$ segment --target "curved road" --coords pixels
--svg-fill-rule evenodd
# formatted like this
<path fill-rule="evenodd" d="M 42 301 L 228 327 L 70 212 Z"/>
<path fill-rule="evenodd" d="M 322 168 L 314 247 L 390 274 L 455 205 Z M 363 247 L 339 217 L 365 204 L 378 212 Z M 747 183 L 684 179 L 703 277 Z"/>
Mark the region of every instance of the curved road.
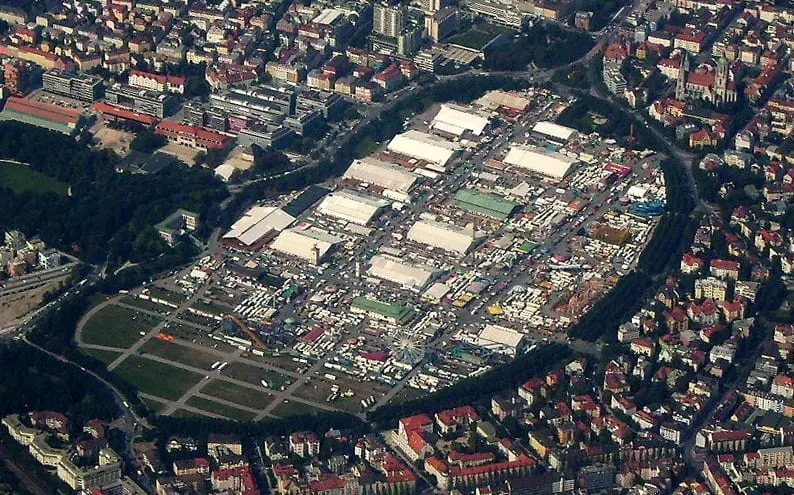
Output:
<path fill-rule="evenodd" d="M 27 335 L 23 335 L 21 339 L 24 343 L 56 359 L 61 362 L 80 369 L 80 371 L 93 377 L 107 387 L 112 393 L 117 405 L 122 412 L 122 416 L 119 419 L 128 424 L 134 429 L 135 423 L 145 429 L 151 429 L 152 427 L 145 418 L 138 416 L 130 406 L 129 399 L 114 385 L 106 380 L 101 376 L 77 363 L 74 362 L 63 356 L 50 351 L 28 340 Z"/>

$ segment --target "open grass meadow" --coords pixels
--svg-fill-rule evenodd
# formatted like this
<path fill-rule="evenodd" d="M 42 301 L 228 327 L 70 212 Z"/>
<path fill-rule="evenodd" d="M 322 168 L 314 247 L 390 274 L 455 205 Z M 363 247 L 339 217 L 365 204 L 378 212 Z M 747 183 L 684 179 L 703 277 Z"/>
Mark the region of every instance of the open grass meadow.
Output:
<path fill-rule="evenodd" d="M 109 305 L 91 317 L 86 323 L 82 331 L 82 339 L 84 343 L 121 348 L 128 348 L 141 338 L 140 331 L 147 332 L 161 322 L 158 318 L 129 309 L 113 305 Z"/>
<path fill-rule="evenodd" d="M 25 165 L 0 160 L 0 186 L 9 188 L 16 193 L 32 192 L 35 193 L 45 193 L 50 192 L 62 195 L 66 195 L 68 191 L 68 185 L 56 179 L 40 173 Z"/>
<path fill-rule="evenodd" d="M 186 392 L 203 378 L 201 375 L 137 356 L 130 356 L 119 364 L 113 371 L 123 379 L 134 386 L 140 391 L 169 400 L 177 400 Z"/>

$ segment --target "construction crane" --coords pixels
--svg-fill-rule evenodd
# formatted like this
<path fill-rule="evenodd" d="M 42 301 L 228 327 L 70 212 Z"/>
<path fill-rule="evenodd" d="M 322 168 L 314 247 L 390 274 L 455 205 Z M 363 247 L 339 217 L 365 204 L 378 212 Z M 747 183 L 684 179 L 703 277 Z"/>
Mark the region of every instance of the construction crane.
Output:
<path fill-rule="evenodd" d="M 262 349 L 267 349 L 267 347 L 262 341 L 258 335 L 253 331 L 243 322 L 238 318 L 231 314 L 225 315 L 244 331 L 250 338 L 254 347 Z"/>

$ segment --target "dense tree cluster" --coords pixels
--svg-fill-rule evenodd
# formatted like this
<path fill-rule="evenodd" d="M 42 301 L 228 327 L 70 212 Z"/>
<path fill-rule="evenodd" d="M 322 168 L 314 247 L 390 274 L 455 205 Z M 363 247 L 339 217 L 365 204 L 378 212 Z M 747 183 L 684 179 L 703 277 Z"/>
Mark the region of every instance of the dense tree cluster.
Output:
<path fill-rule="evenodd" d="M 174 435 L 185 435 L 203 437 L 210 433 L 236 434 L 247 437 L 260 437 L 272 435 L 276 436 L 287 435 L 295 431 L 312 431 L 323 434 L 331 428 L 363 434 L 369 431 L 368 425 L 355 416 L 347 413 L 337 412 L 326 412 L 319 414 L 298 415 L 280 419 L 266 419 L 256 423 L 248 423 L 208 418 L 179 418 L 160 416 L 153 420 L 161 439 L 166 439 Z"/>
<path fill-rule="evenodd" d="M 675 213 L 667 213 L 660 220 L 652 237 L 645 248 L 639 259 L 639 268 L 650 275 L 662 273 L 669 267 L 671 262 L 680 258 L 688 242 L 695 233 L 691 230 L 696 226 L 687 215 Z"/>
<path fill-rule="evenodd" d="M 0 462 L 0 495 L 30 495 L 29 491 L 23 489 L 13 472 L 8 469 L 3 462 Z"/>
<path fill-rule="evenodd" d="M 0 185 L 0 209 L 5 213 L 0 220 L 0 229 L 18 228 L 30 235 L 37 234 L 49 244 L 74 253 L 86 261 L 101 262 L 107 260 L 113 265 L 129 260 L 137 262 L 149 260 L 172 250 L 159 239 L 152 226 L 180 207 L 195 211 L 211 222 L 217 212 L 213 209 L 228 194 L 209 170 L 172 165 L 155 174 L 146 175 L 115 172 L 116 157 L 112 153 L 92 151 L 65 135 L 15 122 L 2 122 L 0 126 L 0 157 L 27 163 L 35 170 L 70 184 L 70 196 L 61 196 L 51 193 L 28 193 L 16 194 Z M 59 150 L 51 153 L 42 153 L 42 150 Z"/>
<path fill-rule="evenodd" d="M 116 412 L 114 402 L 104 387 L 82 374 L 78 368 L 65 365 L 44 353 L 36 351 L 32 352 L 30 347 L 20 343 L 12 345 L 0 346 L 0 362 L 4 371 L 0 386 L 0 417 L 13 413 L 40 410 L 53 410 L 62 412 L 72 418 L 75 428 L 80 428 L 84 421 L 94 418 L 108 420 L 113 418 Z"/>
<path fill-rule="evenodd" d="M 147 153 L 152 153 L 166 144 L 167 140 L 164 136 L 155 134 L 152 130 L 146 129 L 136 134 L 130 144 L 130 149 L 136 151 Z"/>
<path fill-rule="evenodd" d="M 582 32 L 565 29 L 555 24 L 546 24 L 538 23 L 528 28 L 524 33 L 513 40 L 510 46 L 488 54 L 483 65 L 487 70 L 504 71 L 524 71 L 531 62 L 541 68 L 548 68 L 569 63 L 582 57 L 595 45 L 590 36 Z"/>
<path fill-rule="evenodd" d="M 575 64 L 571 66 L 559 69 L 555 71 L 552 77 L 552 81 L 570 87 L 578 89 L 585 89 L 589 88 L 590 84 L 588 79 L 587 68 L 580 64 Z"/>
<path fill-rule="evenodd" d="M 753 202 L 743 194 L 742 198 L 737 197 L 731 198 L 724 198 L 719 195 L 719 190 L 722 184 L 731 183 L 736 190 L 743 190 L 746 186 L 751 185 L 760 191 L 764 184 L 764 177 L 761 173 L 757 173 L 748 169 L 728 166 L 722 166 L 713 171 L 708 172 L 696 167 L 693 171 L 696 186 L 701 197 L 707 201 L 717 203 L 722 203 L 722 206 L 730 211 L 736 206 L 746 202 L 741 199 L 746 199 Z"/>
<path fill-rule="evenodd" d="M 569 329 L 569 335 L 574 338 L 593 342 L 603 337 L 608 340 L 615 338 L 617 327 L 639 308 L 652 282 L 649 276 L 641 272 L 631 272 L 620 279 L 618 283 L 605 295 L 574 325 Z"/>

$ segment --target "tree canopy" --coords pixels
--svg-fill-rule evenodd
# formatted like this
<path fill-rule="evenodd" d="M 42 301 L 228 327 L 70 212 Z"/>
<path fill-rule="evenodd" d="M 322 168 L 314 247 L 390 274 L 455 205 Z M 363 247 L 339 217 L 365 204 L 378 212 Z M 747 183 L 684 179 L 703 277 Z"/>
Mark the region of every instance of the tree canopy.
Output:
<path fill-rule="evenodd" d="M 0 127 L 0 157 L 27 163 L 36 171 L 70 184 L 70 196 L 62 196 L 52 193 L 29 192 L 18 194 L 0 185 L 0 209 L 5 212 L 0 221 L 0 229 L 20 229 L 29 235 L 38 234 L 47 243 L 91 262 L 122 263 L 127 260 L 145 261 L 172 250 L 157 238 L 152 226 L 180 207 L 198 212 L 206 222 L 212 223 L 213 209 L 228 193 L 210 171 L 173 164 L 155 174 L 146 175 L 115 172 L 117 157 L 108 151 L 93 151 L 65 135 L 17 122 L 1 122 Z M 59 150 L 52 153 L 42 153 L 42 150 Z"/>

